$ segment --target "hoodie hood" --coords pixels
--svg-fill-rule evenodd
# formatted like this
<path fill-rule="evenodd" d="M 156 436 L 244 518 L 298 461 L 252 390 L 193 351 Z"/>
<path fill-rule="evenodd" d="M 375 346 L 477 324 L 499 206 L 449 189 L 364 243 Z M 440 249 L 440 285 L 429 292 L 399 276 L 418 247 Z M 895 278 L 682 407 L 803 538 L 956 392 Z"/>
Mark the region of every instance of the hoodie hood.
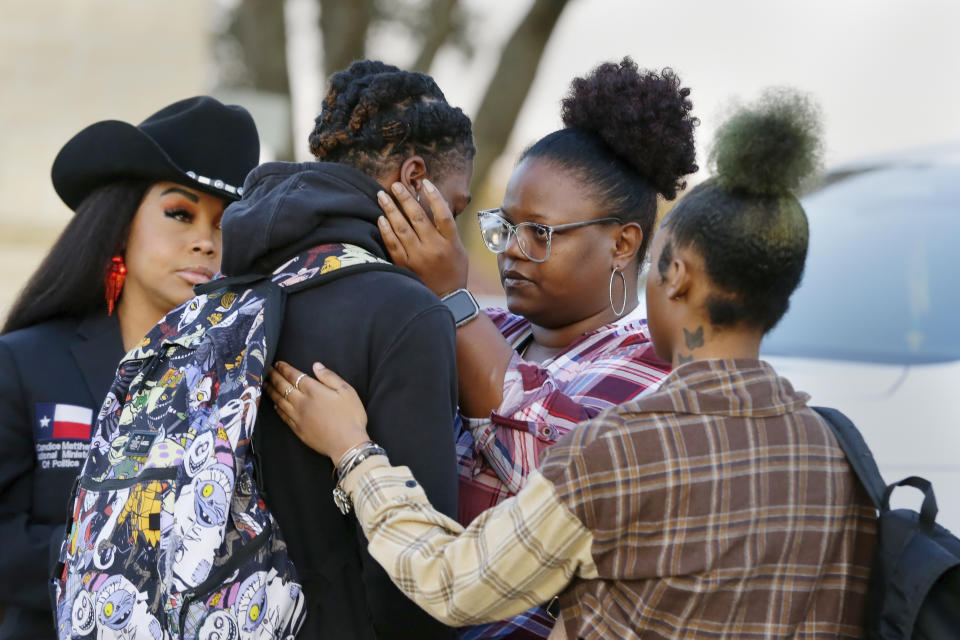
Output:
<path fill-rule="evenodd" d="M 230 205 L 225 211 L 222 222 L 222 273 L 231 276 L 252 273 L 265 273 L 307 248 L 328 243 L 345 243 L 357 245 L 382 258 L 389 260 L 375 221 L 383 214 L 375 196 L 383 187 L 367 174 L 342 164 L 314 162 L 304 163 L 271 162 L 257 167 L 246 177 L 242 199 Z"/>

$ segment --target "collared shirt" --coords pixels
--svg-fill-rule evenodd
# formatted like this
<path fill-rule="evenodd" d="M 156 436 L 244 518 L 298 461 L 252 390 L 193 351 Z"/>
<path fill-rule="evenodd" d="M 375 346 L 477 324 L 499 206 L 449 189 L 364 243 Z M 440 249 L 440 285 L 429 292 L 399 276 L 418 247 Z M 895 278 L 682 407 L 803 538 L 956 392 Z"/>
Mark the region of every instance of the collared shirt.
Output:
<path fill-rule="evenodd" d="M 458 439 L 457 450 L 460 483 L 459 520 L 466 525 L 480 513 L 519 491 L 530 472 L 538 466 L 542 452 L 578 423 L 590 419 L 609 407 L 634 399 L 650 387 L 654 387 L 669 373 L 670 365 L 656 357 L 641 307 L 616 322 L 584 334 L 560 353 L 541 363 L 526 362 L 517 352 L 513 354 L 504 378 L 501 406 L 486 419 L 464 418 L 464 428 Z M 532 326 L 528 320 L 501 309 L 486 309 L 488 315 L 511 346 L 518 348 L 532 337 Z"/>
<path fill-rule="evenodd" d="M 859 637 L 875 531 L 875 513 L 827 425 L 769 365 L 755 360 L 704 360 L 679 366 L 655 393 L 606 412 L 569 433 L 545 454 L 541 470 L 532 472 L 523 491 L 476 518 L 467 529 L 431 509 L 410 472 L 375 457 L 346 478 L 345 487 L 351 495 L 373 555 L 405 593 L 434 616 L 453 625 L 474 624 L 514 615 L 559 593 L 567 637 L 598 638 L 761 638 Z"/>

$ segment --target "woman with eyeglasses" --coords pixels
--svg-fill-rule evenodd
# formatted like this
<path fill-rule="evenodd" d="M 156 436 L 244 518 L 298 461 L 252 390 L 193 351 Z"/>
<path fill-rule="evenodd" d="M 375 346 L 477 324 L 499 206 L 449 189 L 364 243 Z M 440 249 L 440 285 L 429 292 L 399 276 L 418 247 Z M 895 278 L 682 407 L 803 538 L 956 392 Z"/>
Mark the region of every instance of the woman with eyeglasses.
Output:
<path fill-rule="evenodd" d="M 420 199 L 393 185 L 401 210 L 386 196 L 379 199 L 386 216 L 378 221 L 384 242 L 396 264 L 412 269 L 451 308 L 457 322 L 457 360 L 460 410 L 464 425 L 457 442 L 460 482 L 459 520 L 466 525 L 485 510 L 516 494 L 538 462 L 541 452 L 574 426 L 609 407 L 631 400 L 666 376 L 671 366 L 655 355 L 642 309 L 638 307 L 638 279 L 656 219 L 658 195 L 671 200 L 683 186 L 682 177 L 696 171 L 690 92 L 669 68 L 659 72 L 641 70 L 627 57 L 620 64 L 604 63 L 586 77 L 575 79 L 561 109 L 565 127 L 546 136 L 525 151 L 509 181 L 501 208 L 478 212 L 484 243 L 495 253 L 509 311 L 492 309 L 481 312 L 466 286 L 469 261 L 448 208 L 428 182 Z M 553 620 L 540 609 L 466 637 L 546 637 Z"/>

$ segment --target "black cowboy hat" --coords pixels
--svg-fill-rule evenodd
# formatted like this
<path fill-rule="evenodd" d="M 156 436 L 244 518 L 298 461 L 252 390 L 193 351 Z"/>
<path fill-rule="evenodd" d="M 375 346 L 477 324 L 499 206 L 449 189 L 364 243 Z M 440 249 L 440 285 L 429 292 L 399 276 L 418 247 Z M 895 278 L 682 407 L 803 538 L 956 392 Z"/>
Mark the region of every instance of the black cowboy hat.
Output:
<path fill-rule="evenodd" d="M 93 123 L 70 139 L 59 152 L 52 166 L 51 177 L 56 192 L 71 209 L 75 209 L 94 188 L 118 179 L 139 178 L 174 181 L 229 200 L 239 199 L 246 174 L 259 163 L 259 138 L 254 120 L 243 107 L 223 104 L 210 96 L 198 96 L 173 103 L 149 117 L 137 126 L 116 119 Z"/>

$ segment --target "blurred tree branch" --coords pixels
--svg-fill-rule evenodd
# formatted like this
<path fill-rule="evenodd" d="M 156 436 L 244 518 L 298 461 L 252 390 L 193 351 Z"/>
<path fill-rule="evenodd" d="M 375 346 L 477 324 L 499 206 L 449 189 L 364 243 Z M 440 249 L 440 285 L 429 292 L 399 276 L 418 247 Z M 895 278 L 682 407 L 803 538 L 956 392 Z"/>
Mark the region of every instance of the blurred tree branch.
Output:
<path fill-rule="evenodd" d="M 286 42 L 283 3 L 275 0 L 244 0 L 238 6 L 232 17 L 229 32 L 239 43 L 248 86 L 261 90 L 288 95 L 290 91 L 290 87 L 287 69 Z"/>
<path fill-rule="evenodd" d="M 411 69 L 428 73 L 435 57 L 440 48 L 455 34 L 459 32 L 456 12 L 458 5 L 458 0 L 436 0 L 430 2 L 426 12 L 426 31 L 421 49 Z"/>
<path fill-rule="evenodd" d="M 284 2 L 280 0 L 242 0 L 230 14 L 225 31 L 219 35 L 215 55 L 219 66 L 220 85 L 229 88 L 246 88 L 282 96 L 287 100 L 288 121 L 290 121 L 290 88 L 286 50 L 286 31 L 284 15 Z M 293 152 L 292 130 L 280 149 L 276 150 L 281 159 L 293 159 L 285 156 Z"/>
<path fill-rule="evenodd" d="M 469 36 L 471 17 L 458 0 L 427 0 L 423 2 L 408 0 L 315 0 L 320 8 L 319 27 L 322 40 L 324 78 L 367 55 L 367 39 L 373 28 L 386 23 L 402 25 L 419 47 L 417 57 L 410 68 L 428 72 L 439 51 L 445 46 L 455 46 L 469 56 L 473 52 Z M 478 151 L 475 164 L 474 184 L 482 188 L 493 163 L 503 152 L 533 81 L 550 36 L 569 0 L 532 0 L 529 10 L 506 42 L 493 75 L 489 81 L 479 108 L 474 115 L 474 135 Z M 229 86 L 243 86 L 290 96 L 282 0 L 240 0 L 232 13 L 227 33 L 234 49 L 219 57 L 221 73 Z"/>
<path fill-rule="evenodd" d="M 474 178 L 475 185 L 483 185 L 492 164 L 501 155 L 512 132 L 517 117 L 534 79 L 544 50 L 554 28 L 569 0 L 534 0 L 532 6 L 503 48 L 498 65 L 489 83 L 474 120 L 474 136 L 477 149 Z"/>
<path fill-rule="evenodd" d="M 373 0 L 320 0 L 320 25 L 324 58 L 322 67 L 324 78 L 328 77 L 334 72 L 348 67 L 351 62 L 365 57 L 367 33 L 376 15 Z"/>

